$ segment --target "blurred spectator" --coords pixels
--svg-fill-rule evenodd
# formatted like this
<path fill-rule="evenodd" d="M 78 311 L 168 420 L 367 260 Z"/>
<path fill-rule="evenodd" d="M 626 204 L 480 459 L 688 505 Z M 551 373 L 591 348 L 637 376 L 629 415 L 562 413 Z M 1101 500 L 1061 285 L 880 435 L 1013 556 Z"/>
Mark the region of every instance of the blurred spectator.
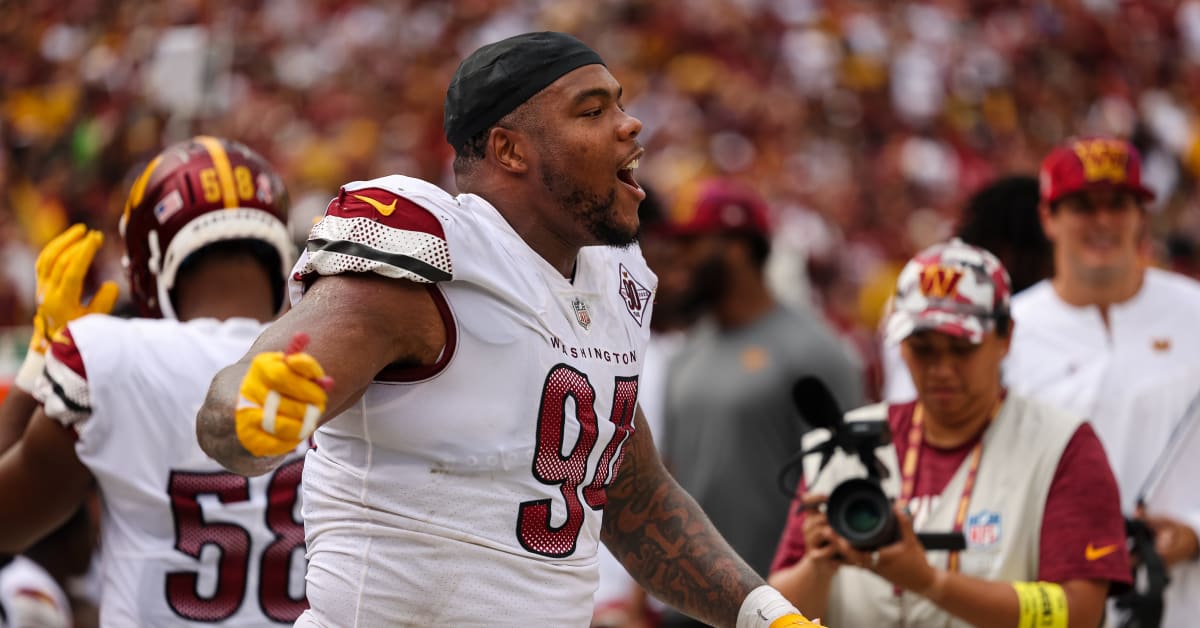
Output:
<path fill-rule="evenodd" d="M 1037 177 L 1024 175 L 1011 175 L 996 180 L 972 195 L 966 205 L 956 235 L 966 243 L 983 248 L 994 254 L 1009 271 L 1013 293 L 1018 293 L 1053 274 L 1052 249 L 1042 230 L 1038 215 L 1039 191 Z"/>
<path fill-rule="evenodd" d="M 647 156 L 639 176 L 668 196 L 701 174 L 732 175 L 747 180 L 780 208 L 804 207 L 838 232 L 862 306 L 854 324 L 871 331 L 900 264 L 917 249 L 945 237 L 965 196 L 998 174 L 1032 170 L 1043 153 L 1074 130 L 1133 138 L 1146 157 L 1146 178 L 1158 195 L 1148 226 L 1158 242 L 1173 238 L 1176 252 L 1200 240 L 1200 204 L 1194 194 L 1200 169 L 1200 2 L 961 2 L 830 0 L 822 2 L 749 2 L 742 0 L 610 1 L 408 0 L 397 2 L 291 0 L 233 3 L 180 0 L 152 3 L 29 0 L 0 6 L 0 213 L 16 218 L 13 236 L 35 248 L 71 220 L 107 226 L 120 203 L 122 168 L 198 131 L 236 137 L 279 165 L 295 198 L 328 198 L 349 173 L 366 178 L 399 171 L 452 187 L 438 113 L 444 86 L 463 51 L 506 34 L 545 28 L 570 31 L 613 53 L 609 62 L 626 89 L 627 106 L 646 123 Z"/>
<path fill-rule="evenodd" d="M 1011 175 L 995 180 L 974 193 L 967 202 L 957 229 L 957 237 L 969 244 L 983 248 L 994 254 L 1009 271 L 1014 295 L 1053 274 L 1052 250 L 1042 231 L 1038 211 L 1040 197 L 1037 177 L 1023 175 Z M 882 348 L 882 368 L 884 376 L 884 396 L 889 402 L 900 402 L 915 399 L 916 393 L 907 369 L 900 358 L 898 346 L 885 344 Z"/>
<path fill-rule="evenodd" d="M 695 184 L 676 199 L 668 227 L 678 243 L 671 267 L 687 276 L 686 304 L 702 319 L 689 330 L 686 342 L 667 373 L 663 458 L 678 481 L 697 501 L 726 540 L 757 571 L 765 576 L 786 518 L 788 497 L 777 490 L 776 476 L 788 458 L 797 452 L 808 426 L 796 408 L 790 392 L 796 379 L 813 375 L 827 384 L 846 408 L 862 403 L 862 378 L 846 351 L 819 316 L 807 309 L 795 309 L 779 304 L 768 290 L 763 269 L 769 250 L 768 210 L 764 200 L 750 188 L 728 179 L 709 179 Z M 696 625 L 682 616 L 668 614 L 663 625 Z"/>
<path fill-rule="evenodd" d="M 1200 493 L 1192 490 L 1181 499 L 1148 503 L 1145 513 L 1137 505 L 1154 464 L 1168 449 L 1182 414 L 1183 405 L 1137 403 L 1138 399 L 1166 397 L 1161 388 L 1170 383 L 1179 389 L 1181 376 L 1200 377 L 1200 336 L 1194 324 L 1200 316 L 1200 283 L 1167 271 L 1146 267 L 1144 235 L 1154 194 L 1143 184 L 1140 155 L 1128 142 L 1105 138 L 1074 140 L 1050 152 L 1042 165 L 1040 217 L 1045 234 L 1053 244 L 1054 276 L 1019 294 L 1012 303 L 1016 329 L 1003 374 L 1011 390 L 1057 406 L 1076 416 L 1088 416 L 1105 447 L 1119 483 L 1124 514 L 1149 517 L 1156 534 L 1155 545 L 1167 565 L 1179 572 L 1169 590 L 1164 626 L 1189 626 L 1200 611 L 1200 590 L 1179 590 L 1176 586 L 1195 586 L 1200 580 L 1184 573 L 1200 570 Z"/>

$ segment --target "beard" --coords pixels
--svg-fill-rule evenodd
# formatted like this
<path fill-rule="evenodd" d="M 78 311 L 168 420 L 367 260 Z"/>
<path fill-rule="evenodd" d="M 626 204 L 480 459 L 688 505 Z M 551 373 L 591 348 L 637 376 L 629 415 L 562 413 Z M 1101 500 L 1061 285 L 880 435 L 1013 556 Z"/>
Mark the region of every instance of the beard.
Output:
<path fill-rule="evenodd" d="M 623 248 L 629 247 L 637 239 L 638 233 L 637 228 L 630 229 L 617 222 L 613 210 L 616 199 L 616 189 L 610 189 L 607 195 L 590 192 L 573 183 L 570 176 L 565 176 L 556 169 L 548 169 L 543 172 L 542 183 L 555 199 L 558 205 L 570 212 L 574 212 L 584 225 L 589 235 L 601 244 Z"/>

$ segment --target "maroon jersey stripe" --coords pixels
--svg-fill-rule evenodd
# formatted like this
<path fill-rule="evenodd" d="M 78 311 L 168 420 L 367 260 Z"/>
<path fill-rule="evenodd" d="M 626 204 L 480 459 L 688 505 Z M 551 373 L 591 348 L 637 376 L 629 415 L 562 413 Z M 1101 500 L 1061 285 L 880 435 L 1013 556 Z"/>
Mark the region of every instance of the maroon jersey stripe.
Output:
<path fill-rule="evenodd" d="M 86 380 L 87 376 L 83 359 L 71 335 L 69 328 L 63 330 L 62 335 L 52 340 L 50 347 L 51 355 L 58 361 L 65 365 L 78 375 Z"/>

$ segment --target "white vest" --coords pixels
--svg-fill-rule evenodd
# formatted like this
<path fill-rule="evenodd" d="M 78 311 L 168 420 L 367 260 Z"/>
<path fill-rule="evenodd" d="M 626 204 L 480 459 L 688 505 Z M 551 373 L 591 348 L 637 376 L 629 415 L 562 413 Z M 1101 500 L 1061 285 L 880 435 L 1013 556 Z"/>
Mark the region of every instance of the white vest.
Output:
<path fill-rule="evenodd" d="M 1031 581 L 1037 578 L 1040 535 L 1044 507 L 1061 455 L 1082 421 L 1010 393 L 983 438 L 983 451 L 963 530 L 969 540 L 968 549 L 959 555 L 960 572 L 983 579 L 1006 581 Z M 849 627 L 969 627 L 924 598 L 906 591 L 897 597 L 891 584 L 867 570 L 845 565 L 834 576 L 825 624 Z M 866 470 L 857 458 L 838 452 L 818 477 L 819 456 L 810 456 L 805 462 L 805 478 L 816 478 L 809 492 L 828 494 L 845 479 L 866 476 Z M 952 477 L 918 532 L 950 532 L 968 472 L 969 457 Z M 900 494 L 900 469 L 895 448 L 890 444 L 876 450 L 877 457 L 886 465 L 890 476 L 883 481 L 884 493 L 895 500 Z M 847 413 L 846 420 L 887 420 L 887 405 L 877 404 Z M 948 565 L 949 552 L 932 550 L 926 554 L 930 564 L 942 570 Z M 806 449 L 828 438 L 827 430 L 816 430 L 806 437 Z"/>

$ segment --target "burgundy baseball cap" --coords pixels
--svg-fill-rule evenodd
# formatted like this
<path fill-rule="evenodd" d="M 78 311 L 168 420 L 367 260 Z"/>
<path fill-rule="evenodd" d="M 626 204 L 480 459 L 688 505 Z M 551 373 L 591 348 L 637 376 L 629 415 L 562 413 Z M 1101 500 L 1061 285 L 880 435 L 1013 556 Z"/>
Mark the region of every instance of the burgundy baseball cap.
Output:
<path fill-rule="evenodd" d="M 1111 138 L 1086 138 L 1073 140 L 1055 149 L 1043 160 L 1039 175 L 1041 198 L 1047 202 L 1054 202 L 1065 196 L 1088 188 L 1105 187 L 1126 190 L 1133 193 L 1142 201 L 1152 201 L 1155 194 L 1141 183 L 1141 160 L 1138 151 L 1127 141 Z"/>
<path fill-rule="evenodd" d="M 769 209 L 764 199 L 753 189 L 742 183 L 727 179 L 711 179 L 701 181 L 684 189 L 677 198 L 663 228 L 666 233 L 673 235 L 700 235 L 729 232 L 743 232 L 769 236 L 770 232 Z"/>

